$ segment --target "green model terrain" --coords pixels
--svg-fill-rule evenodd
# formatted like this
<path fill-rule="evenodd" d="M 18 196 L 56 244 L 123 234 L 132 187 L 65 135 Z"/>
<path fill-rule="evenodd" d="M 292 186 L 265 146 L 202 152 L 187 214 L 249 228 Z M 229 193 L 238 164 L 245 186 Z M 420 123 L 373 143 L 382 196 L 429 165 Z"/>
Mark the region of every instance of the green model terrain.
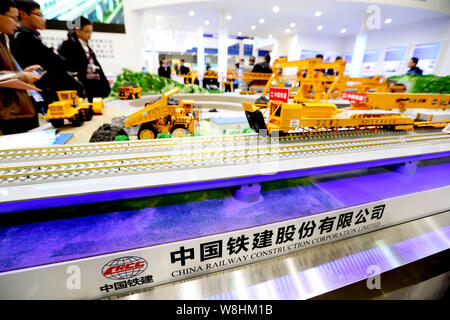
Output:
<path fill-rule="evenodd" d="M 388 78 L 388 81 L 394 81 L 397 83 L 404 84 L 408 88 L 407 91 L 409 93 L 431 93 L 446 94 L 450 94 L 450 76 L 439 77 L 434 75 L 428 75 L 420 76 L 413 74 L 406 74 L 399 76 L 393 76 Z"/>
<path fill-rule="evenodd" d="M 214 90 L 208 90 L 197 85 L 193 84 L 182 84 L 176 81 L 163 77 L 149 73 L 133 72 L 127 69 L 123 69 L 123 73 L 117 77 L 116 81 L 111 91 L 110 97 L 118 98 L 118 87 L 131 84 L 142 87 L 141 95 L 153 95 L 165 93 L 176 87 L 180 88 L 180 93 L 221 93 L 220 91 Z"/>

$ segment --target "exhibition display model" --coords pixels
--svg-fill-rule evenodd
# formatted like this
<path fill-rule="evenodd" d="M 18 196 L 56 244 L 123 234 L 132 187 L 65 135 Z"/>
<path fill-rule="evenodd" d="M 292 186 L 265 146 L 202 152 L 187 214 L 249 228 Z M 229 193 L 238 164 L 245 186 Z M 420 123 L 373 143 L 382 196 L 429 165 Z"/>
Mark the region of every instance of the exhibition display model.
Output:
<path fill-rule="evenodd" d="M 403 111 L 405 107 L 418 108 L 448 108 L 449 95 L 438 95 L 430 94 L 426 99 L 427 93 L 417 96 L 409 94 L 387 93 L 374 93 L 370 95 L 381 97 L 376 101 L 382 104 L 365 104 L 367 110 L 356 110 L 340 109 L 333 104 L 318 102 L 287 103 L 276 101 L 271 101 L 264 112 L 268 112 L 268 123 L 264 118 L 264 114 L 260 111 L 265 106 L 242 102 L 249 125 L 254 130 L 263 135 L 285 135 L 293 130 L 310 135 L 317 132 L 336 133 L 343 130 L 376 130 L 380 129 L 391 130 L 412 130 L 416 127 L 427 127 L 444 128 L 450 120 L 432 121 L 420 121 L 402 113 L 391 109 L 398 108 Z M 384 102 L 393 96 L 394 100 L 390 99 L 391 105 Z M 416 101 L 409 104 L 404 103 L 410 101 Z M 428 100 L 429 106 L 425 104 Z"/>
<path fill-rule="evenodd" d="M 118 87 L 118 93 L 119 99 L 124 100 L 133 99 L 137 99 L 141 98 L 141 95 L 142 87 L 137 86 L 133 84 L 128 84 L 130 85 L 122 86 Z"/>
<path fill-rule="evenodd" d="M 58 91 L 57 93 L 59 101 L 49 104 L 47 113 L 43 117 L 43 119 L 48 120 L 56 128 L 64 126 L 64 120 L 67 119 L 77 126 L 81 126 L 86 121 L 91 120 L 94 114 L 103 114 L 104 103 L 102 98 L 94 98 L 92 103 L 87 102 L 83 99 L 78 97 L 76 91 Z"/>
<path fill-rule="evenodd" d="M 176 105 L 169 105 L 168 98 L 181 90 L 179 88 L 175 88 L 161 95 L 161 99 L 155 102 L 146 104 L 144 108 L 130 115 L 125 122 L 125 128 L 140 125 L 138 135 L 138 139 L 155 139 L 160 133 L 170 134 L 174 137 L 182 137 L 188 135 L 193 135 L 196 127 L 196 123 L 199 119 L 199 111 L 194 105 L 194 101 L 190 100 L 182 100 Z"/>

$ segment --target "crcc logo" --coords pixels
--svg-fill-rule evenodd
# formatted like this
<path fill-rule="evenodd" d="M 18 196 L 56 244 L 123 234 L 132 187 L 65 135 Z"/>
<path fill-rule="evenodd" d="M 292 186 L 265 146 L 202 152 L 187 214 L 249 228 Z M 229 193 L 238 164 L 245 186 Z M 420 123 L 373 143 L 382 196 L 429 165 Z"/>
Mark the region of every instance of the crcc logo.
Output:
<path fill-rule="evenodd" d="M 140 257 L 132 256 L 128 256 L 115 259 L 111 261 L 104 265 L 102 269 L 102 275 L 108 279 L 117 280 L 124 280 L 135 277 L 141 274 L 146 270 L 148 266 L 148 262 L 144 259 Z"/>

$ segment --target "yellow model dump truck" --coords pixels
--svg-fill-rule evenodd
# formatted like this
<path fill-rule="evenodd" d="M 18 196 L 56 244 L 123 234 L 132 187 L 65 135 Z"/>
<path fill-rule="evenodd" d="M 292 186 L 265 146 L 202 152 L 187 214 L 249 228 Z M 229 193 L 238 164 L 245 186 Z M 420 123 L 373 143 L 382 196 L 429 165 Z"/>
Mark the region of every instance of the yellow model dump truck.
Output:
<path fill-rule="evenodd" d="M 118 87 L 118 93 L 119 99 L 123 100 L 132 99 L 137 99 L 141 98 L 141 95 L 142 87 L 137 86 L 132 84 L 128 84 L 130 85 L 122 86 Z"/>
<path fill-rule="evenodd" d="M 155 139 L 159 133 L 171 133 L 173 137 L 181 137 L 194 134 L 196 122 L 199 118 L 199 112 L 198 108 L 194 107 L 194 101 L 190 100 L 181 100 L 178 105 L 168 105 L 168 98 L 179 91 L 179 88 L 176 88 L 162 95 L 160 100 L 150 104 L 146 104 L 144 108 L 129 116 L 124 125 L 127 128 L 133 126 L 141 125 L 138 134 L 138 139 Z"/>
<path fill-rule="evenodd" d="M 42 118 L 48 120 L 56 128 L 64 126 L 64 120 L 67 119 L 75 125 L 79 126 L 83 124 L 83 122 L 91 120 L 94 114 L 102 114 L 104 105 L 102 98 L 94 98 L 92 103 L 85 102 L 85 100 L 78 97 L 76 91 L 58 91 L 57 93 L 59 101 L 49 104 L 47 114 Z"/>

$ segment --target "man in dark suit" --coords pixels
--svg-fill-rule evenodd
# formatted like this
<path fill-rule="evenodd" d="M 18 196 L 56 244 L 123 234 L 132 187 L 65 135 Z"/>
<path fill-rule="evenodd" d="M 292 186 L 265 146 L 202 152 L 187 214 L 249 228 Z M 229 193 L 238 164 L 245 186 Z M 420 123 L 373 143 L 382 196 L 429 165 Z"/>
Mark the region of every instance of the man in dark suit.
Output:
<path fill-rule="evenodd" d="M 163 57 L 160 62 L 160 66 L 158 70 L 158 75 L 164 77 L 171 79 L 171 69 L 169 65 L 166 57 Z"/>
<path fill-rule="evenodd" d="M 93 32 L 93 25 L 91 21 L 81 16 L 75 20 L 76 29 L 68 31 L 68 39 L 63 42 L 58 50 L 60 55 L 65 58 L 69 71 L 76 74 L 79 81 L 83 84 L 88 100 L 92 101 L 94 97 L 104 98 L 109 96 L 111 89 L 110 85 L 96 56 L 89 44 L 89 41 Z"/>
<path fill-rule="evenodd" d="M 189 74 L 190 70 L 190 68 L 184 65 L 185 61 L 186 60 L 182 59 L 180 61 L 180 75 L 185 75 Z M 191 83 L 191 79 L 187 78 L 184 78 L 184 83 Z"/>
<path fill-rule="evenodd" d="M 47 72 L 35 85 L 43 91 L 41 93 L 47 105 L 58 99 L 55 91 L 62 90 L 77 90 L 79 95 L 83 97 L 83 86 L 68 74 L 67 66 L 64 58 L 59 53 L 43 44 L 38 30 L 44 30 L 46 27 L 46 21 L 40 9 L 40 5 L 36 2 L 31 0 L 17 0 L 17 6 L 19 13 L 20 25 L 11 42 L 11 50 L 18 62 L 23 67 L 38 64 Z"/>
<path fill-rule="evenodd" d="M 270 64 L 271 58 L 269 54 L 268 54 L 264 56 L 264 60 L 262 63 L 256 64 L 253 68 L 252 72 L 259 73 L 272 73 L 272 69 L 270 68 Z"/>

